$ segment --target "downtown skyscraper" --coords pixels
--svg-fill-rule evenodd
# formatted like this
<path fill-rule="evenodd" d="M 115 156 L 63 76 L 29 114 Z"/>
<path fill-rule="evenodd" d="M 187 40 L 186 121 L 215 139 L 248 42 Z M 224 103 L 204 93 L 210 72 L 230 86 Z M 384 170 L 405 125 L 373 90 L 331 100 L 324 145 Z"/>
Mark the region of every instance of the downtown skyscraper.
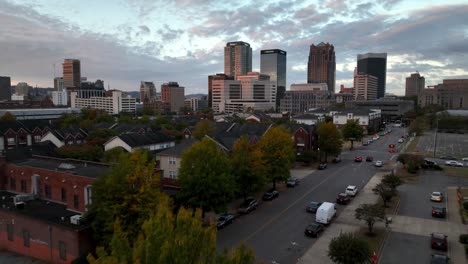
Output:
<path fill-rule="evenodd" d="M 239 75 L 243 75 L 248 73 L 252 71 L 252 49 L 249 43 L 244 42 L 240 41 L 234 42 L 228 42 L 224 49 L 224 74 L 232 76 L 235 78 Z"/>
<path fill-rule="evenodd" d="M 308 57 L 307 83 L 326 83 L 328 86 L 328 90 L 334 93 L 335 89 L 336 71 L 336 67 L 334 46 L 328 43 L 321 42 L 316 47 L 313 43 L 310 47 L 309 58 Z"/>
<path fill-rule="evenodd" d="M 260 72 L 270 76 L 270 81 L 276 82 L 276 109 L 279 110 L 280 105 L 280 101 L 283 97 L 286 89 L 286 68 L 287 60 L 286 58 L 287 54 L 285 51 L 278 49 L 271 49 L 269 50 L 261 50 L 260 67 Z"/>
<path fill-rule="evenodd" d="M 366 74 L 374 76 L 378 78 L 377 83 L 377 98 L 385 97 L 386 85 L 386 73 L 387 57 L 387 53 L 367 53 L 365 54 L 358 54 L 357 59 L 357 74 Z"/>
<path fill-rule="evenodd" d="M 74 59 L 65 59 L 63 65 L 63 86 L 68 89 L 73 90 L 80 89 L 81 83 L 81 71 L 80 60 Z"/>

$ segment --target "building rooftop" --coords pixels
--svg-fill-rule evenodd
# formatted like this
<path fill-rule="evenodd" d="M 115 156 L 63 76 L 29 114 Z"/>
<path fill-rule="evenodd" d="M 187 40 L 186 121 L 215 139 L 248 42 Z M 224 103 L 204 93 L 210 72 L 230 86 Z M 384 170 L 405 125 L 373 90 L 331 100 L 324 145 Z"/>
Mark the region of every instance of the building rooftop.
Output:
<path fill-rule="evenodd" d="M 130 146 L 133 147 L 137 147 L 150 145 L 158 143 L 168 142 L 173 141 L 173 138 L 160 132 L 154 132 L 152 133 L 146 133 L 142 135 L 140 134 L 135 133 L 123 134 L 119 136 L 119 138 Z"/>
<path fill-rule="evenodd" d="M 166 149 L 160 152 L 158 155 L 165 156 L 182 156 L 183 151 L 187 150 L 188 149 L 194 144 L 197 142 L 199 142 L 199 140 L 193 138 L 191 139 L 186 139 L 182 141 L 178 144 L 173 147 Z"/>
<path fill-rule="evenodd" d="M 75 215 L 79 215 L 79 213 L 67 210 L 65 205 L 43 200 L 37 199 L 29 201 L 25 201 L 24 208 L 17 208 L 13 202 L 13 198 L 16 194 L 4 191 L 0 191 L 0 210 L 12 213 L 26 216 L 32 218 L 36 220 L 40 220 L 56 225 L 72 229 L 79 230 L 86 229 L 88 225 L 81 223 L 77 225 L 70 223 L 70 217 Z M 7 221 L 9 219 L 1 219 Z"/>

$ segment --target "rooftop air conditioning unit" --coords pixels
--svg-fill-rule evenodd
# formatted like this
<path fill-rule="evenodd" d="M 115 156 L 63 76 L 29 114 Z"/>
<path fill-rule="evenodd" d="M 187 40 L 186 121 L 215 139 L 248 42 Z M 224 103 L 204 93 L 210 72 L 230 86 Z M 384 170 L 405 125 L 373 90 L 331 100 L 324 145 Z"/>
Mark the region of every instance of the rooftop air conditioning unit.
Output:
<path fill-rule="evenodd" d="M 71 216 L 70 219 L 70 223 L 76 225 L 80 225 L 80 223 L 82 216 L 80 215 L 73 215 L 75 216 Z"/>

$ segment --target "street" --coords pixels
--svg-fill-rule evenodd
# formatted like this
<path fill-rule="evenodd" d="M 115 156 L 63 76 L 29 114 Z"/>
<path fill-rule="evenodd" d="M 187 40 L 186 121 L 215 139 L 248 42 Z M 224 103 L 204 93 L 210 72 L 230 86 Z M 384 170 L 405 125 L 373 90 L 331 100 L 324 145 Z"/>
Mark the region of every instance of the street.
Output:
<path fill-rule="evenodd" d="M 298 187 L 282 191 L 279 198 L 271 202 L 265 202 L 260 205 L 257 210 L 248 215 L 240 217 L 233 224 L 218 232 L 218 247 L 230 249 L 243 241 L 253 249 L 258 259 L 267 263 L 296 263 L 297 259 L 314 243 L 316 239 L 305 237 L 304 228 L 315 220 L 315 215 L 306 212 L 305 207 L 311 201 L 325 201 L 334 202 L 338 193 L 343 192 L 348 185 L 356 185 L 360 190 L 375 173 L 382 169 L 375 167 L 373 162 L 366 162 L 365 157 L 369 155 L 374 157 L 374 162 L 381 159 L 385 164 L 391 158 L 396 159 L 396 154 L 387 153 L 389 143 L 396 143 L 404 129 L 393 129 L 392 133 L 380 137 L 380 139 L 367 146 L 358 146 L 353 151 L 346 150 L 342 155 L 343 162 L 336 164 L 329 163 L 328 168 L 321 171 L 317 170 L 304 178 Z M 360 163 L 354 162 L 354 156 L 362 156 L 364 161 Z M 344 206 L 338 205 L 338 216 Z"/>

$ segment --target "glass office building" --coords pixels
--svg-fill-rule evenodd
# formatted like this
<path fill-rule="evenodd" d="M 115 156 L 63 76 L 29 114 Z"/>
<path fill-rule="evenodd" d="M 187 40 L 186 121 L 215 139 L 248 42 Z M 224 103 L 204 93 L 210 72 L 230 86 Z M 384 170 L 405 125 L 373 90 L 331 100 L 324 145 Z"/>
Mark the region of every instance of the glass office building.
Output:
<path fill-rule="evenodd" d="M 358 54 L 357 59 L 358 63 L 357 64 L 357 74 L 366 74 L 374 76 L 378 78 L 377 89 L 377 98 L 381 98 L 385 96 L 386 86 L 386 71 L 387 57 L 387 53 L 369 53 L 365 54 Z"/>
<path fill-rule="evenodd" d="M 280 102 L 284 95 L 286 88 L 286 65 L 287 61 L 286 58 L 287 54 L 285 51 L 278 49 L 272 49 L 268 50 L 261 50 L 260 71 L 263 74 L 269 75 L 271 81 L 275 81 L 277 89 L 276 100 L 276 109 L 279 110 Z"/>

